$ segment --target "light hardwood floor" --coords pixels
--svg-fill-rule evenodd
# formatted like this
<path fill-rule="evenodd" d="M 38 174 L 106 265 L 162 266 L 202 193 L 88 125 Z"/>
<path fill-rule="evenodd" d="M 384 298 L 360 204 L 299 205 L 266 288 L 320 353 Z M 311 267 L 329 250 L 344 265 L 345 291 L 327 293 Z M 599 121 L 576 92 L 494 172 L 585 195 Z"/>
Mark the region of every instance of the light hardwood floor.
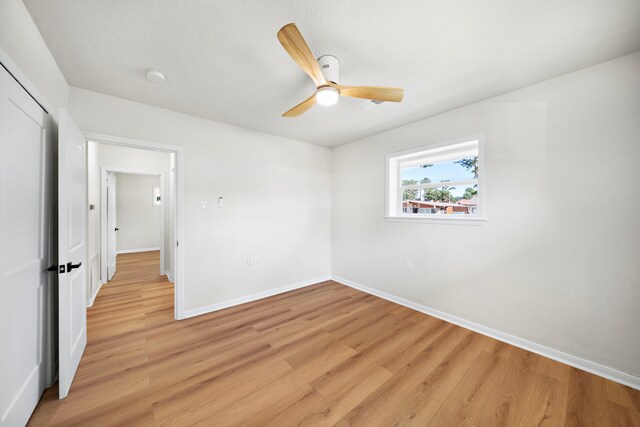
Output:
<path fill-rule="evenodd" d="M 29 424 L 34 425 L 111 425 L 302 426 L 329 425 L 348 426 L 407 425 L 430 426 L 494 425 L 513 426 L 640 426 L 640 392 L 330 281 L 184 321 L 173 321 L 173 286 L 158 274 L 158 252 L 118 255 L 118 271 L 113 281 L 104 285 L 88 315 L 88 344 L 68 399 L 58 401 L 56 387 L 46 391 Z"/>

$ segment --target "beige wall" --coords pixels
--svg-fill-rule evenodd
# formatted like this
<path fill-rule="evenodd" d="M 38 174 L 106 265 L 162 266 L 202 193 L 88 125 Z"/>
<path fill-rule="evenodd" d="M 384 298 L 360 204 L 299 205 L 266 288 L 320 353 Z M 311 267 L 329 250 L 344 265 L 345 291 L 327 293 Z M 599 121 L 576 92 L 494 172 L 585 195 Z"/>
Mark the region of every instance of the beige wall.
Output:
<path fill-rule="evenodd" d="M 350 280 L 525 339 L 635 375 L 640 375 L 640 214 L 640 199 L 636 193 L 640 178 L 640 53 L 627 56 L 383 133 L 335 149 L 333 160 L 333 274 Z M 486 197 L 487 223 L 483 226 L 420 224 L 384 220 L 385 157 L 388 153 L 483 133 L 486 137 Z M 405 259 L 413 260 L 413 270 L 404 269 Z M 358 194 L 358 208 L 354 208 L 353 195 Z"/>
<path fill-rule="evenodd" d="M 163 194 L 161 205 L 154 205 L 152 199 L 152 187 L 160 187 L 160 176 L 119 173 L 116 176 L 116 223 L 118 228 L 116 248 L 118 252 L 128 252 L 143 249 L 159 249 L 162 243 L 162 232 L 164 228 L 162 212 L 166 202 Z"/>

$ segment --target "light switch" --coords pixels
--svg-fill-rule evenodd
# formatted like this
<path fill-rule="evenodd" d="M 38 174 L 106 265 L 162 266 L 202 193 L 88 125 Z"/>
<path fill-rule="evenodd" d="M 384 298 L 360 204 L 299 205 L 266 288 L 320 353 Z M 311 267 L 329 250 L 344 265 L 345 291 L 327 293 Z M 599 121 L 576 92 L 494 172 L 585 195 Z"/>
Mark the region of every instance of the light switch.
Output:
<path fill-rule="evenodd" d="M 223 208 L 223 198 L 224 197 L 220 196 L 218 198 L 218 204 L 219 208 Z"/>

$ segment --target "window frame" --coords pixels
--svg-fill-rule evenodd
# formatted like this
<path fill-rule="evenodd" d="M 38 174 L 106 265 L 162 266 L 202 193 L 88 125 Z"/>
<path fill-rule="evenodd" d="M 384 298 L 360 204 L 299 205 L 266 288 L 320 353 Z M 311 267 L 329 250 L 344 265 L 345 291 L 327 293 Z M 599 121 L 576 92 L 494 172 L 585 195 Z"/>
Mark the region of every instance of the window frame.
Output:
<path fill-rule="evenodd" d="M 484 147 L 486 142 L 483 133 L 442 142 L 431 144 L 387 154 L 386 161 L 385 215 L 384 219 L 390 221 L 450 224 L 483 225 L 486 221 L 486 175 Z M 403 162 L 412 157 L 419 158 L 418 154 L 425 152 L 424 157 L 435 155 L 439 151 L 445 154 L 449 151 L 453 151 L 456 146 L 477 141 L 478 159 L 478 176 L 477 180 L 478 196 L 477 214 L 473 215 L 438 214 L 414 214 L 404 213 L 402 207 L 402 193 L 408 188 L 402 186 L 401 171 Z M 414 184 L 409 188 L 431 188 L 440 187 L 443 183 Z M 450 183 L 460 183 L 468 180 L 457 180 Z"/>

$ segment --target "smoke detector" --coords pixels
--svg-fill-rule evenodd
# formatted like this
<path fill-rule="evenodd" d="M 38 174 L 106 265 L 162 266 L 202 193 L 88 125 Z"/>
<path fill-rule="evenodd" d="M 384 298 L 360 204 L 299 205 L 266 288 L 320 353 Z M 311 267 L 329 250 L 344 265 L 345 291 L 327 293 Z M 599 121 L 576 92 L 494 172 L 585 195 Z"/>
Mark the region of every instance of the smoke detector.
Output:
<path fill-rule="evenodd" d="M 157 70 L 148 70 L 146 74 L 147 79 L 152 82 L 155 83 L 164 83 L 165 81 L 165 75 L 161 72 Z"/>

